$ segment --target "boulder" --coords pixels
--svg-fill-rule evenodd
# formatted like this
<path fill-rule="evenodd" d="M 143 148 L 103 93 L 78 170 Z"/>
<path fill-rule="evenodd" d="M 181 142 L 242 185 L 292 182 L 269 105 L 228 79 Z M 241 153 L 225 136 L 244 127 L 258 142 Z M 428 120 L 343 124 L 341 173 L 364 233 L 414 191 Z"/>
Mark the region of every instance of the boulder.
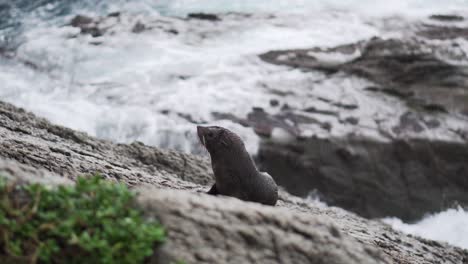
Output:
<path fill-rule="evenodd" d="M 368 218 L 379 218 L 395 216 L 407 221 L 418 220 L 426 214 L 441 211 L 457 204 L 468 206 L 468 144 L 421 140 L 396 140 L 392 142 L 380 142 L 357 138 L 339 139 L 330 139 L 311 138 L 284 144 L 266 140 L 260 147 L 257 160 L 263 170 L 270 172 L 279 185 L 283 186 L 291 193 L 306 198 L 314 189 L 319 197 L 328 204 L 342 207 Z"/>
<path fill-rule="evenodd" d="M 458 47 L 445 47 L 441 45 L 437 46 L 423 40 L 414 38 L 402 39 L 390 39 L 372 38 L 365 41 L 324 49 L 318 48 L 295 50 L 271 51 L 260 55 L 260 58 L 267 62 L 280 65 L 286 65 L 307 70 L 317 70 L 332 73 L 342 72 L 367 79 L 377 86 L 369 91 L 380 92 L 397 97 L 405 102 L 409 108 L 419 111 L 447 112 L 457 114 L 464 114 L 468 99 L 468 67 L 461 64 L 452 64 L 449 60 L 466 60 L 466 57 L 461 56 Z M 343 59 L 338 60 L 330 58 L 339 56 Z M 447 35 L 448 30 L 440 30 Z M 455 35 L 460 36 L 457 32 Z"/>
<path fill-rule="evenodd" d="M 194 19 L 205 20 L 214 22 L 215 21 L 220 21 L 221 19 L 216 14 L 202 13 L 190 13 L 186 16 L 190 19 Z"/>

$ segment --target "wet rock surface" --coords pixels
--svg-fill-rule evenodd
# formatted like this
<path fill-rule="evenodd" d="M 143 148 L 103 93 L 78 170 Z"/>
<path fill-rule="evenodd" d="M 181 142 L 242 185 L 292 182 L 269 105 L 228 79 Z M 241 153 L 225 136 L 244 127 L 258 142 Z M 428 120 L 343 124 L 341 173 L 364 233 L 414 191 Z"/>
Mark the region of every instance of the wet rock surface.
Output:
<path fill-rule="evenodd" d="M 209 21 L 218 21 L 222 20 L 215 14 L 201 13 L 190 13 L 186 16 L 190 19 L 208 20 Z"/>
<path fill-rule="evenodd" d="M 306 196 L 314 189 L 318 191 L 320 198 L 329 204 L 345 208 L 368 218 L 380 218 L 390 216 L 396 216 L 407 221 L 418 220 L 427 213 L 440 211 L 457 204 L 468 206 L 468 182 L 466 176 L 468 172 L 468 144 L 419 140 L 399 140 L 389 143 L 378 142 L 360 139 L 327 139 L 311 138 L 287 144 L 280 144 L 269 141 L 261 145 L 257 159 L 262 168 L 273 176 L 279 185 L 284 186 L 289 192 L 301 196 Z"/>
<path fill-rule="evenodd" d="M 328 123 L 320 121 L 311 117 L 294 112 L 286 109 L 280 113 L 276 114 L 271 114 L 260 108 L 253 108 L 252 110 L 245 119 L 237 117 L 231 114 L 213 113 L 214 117 L 221 120 L 229 120 L 247 127 L 252 127 L 257 134 L 264 137 L 272 137 L 273 129 L 278 128 L 284 130 L 296 137 L 300 137 L 300 132 L 298 128 L 298 124 L 315 124 L 320 126 L 325 129 L 330 126 Z"/>
<path fill-rule="evenodd" d="M 459 15 L 451 14 L 435 14 L 437 15 L 432 15 L 431 14 L 430 19 L 447 22 L 455 22 L 464 21 L 464 17 Z"/>
<path fill-rule="evenodd" d="M 457 43 L 466 37 L 467 26 L 458 23 L 465 21 L 463 17 L 443 14 L 431 16 L 428 23 L 418 24 L 403 36 L 396 38 L 372 38 L 354 43 L 328 48 L 313 47 L 308 49 L 272 51 L 260 55 L 261 59 L 269 63 L 287 66 L 313 73 L 322 72 L 329 78 L 343 75 L 349 78 L 359 78 L 371 83 L 364 90 L 377 96 L 393 98 L 394 102 L 402 102 L 408 108 L 391 116 L 375 119 L 378 133 L 384 140 L 356 136 L 351 133 L 341 138 L 317 136 L 297 137 L 286 144 L 265 141 L 261 144 L 258 160 L 265 170 L 272 171 L 272 176 L 289 191 L 297 195 L 305 196 L 313 189 L 317 190 L 328 203 L 342 207 L 367 217 L 395 216 L 408 220 L 417 220 L 427 213 L 438 211 L 458 203 L 468 206 L 468 186 L 465 179 L 468 174 L 468 146 L 466 141 L 468 96 L 468 56 Z M 360 116 L 340 117 L 343 113 L 335 113 L 340 123 L 362 129 Z M 302 110 L 308 113 L 333 116 L 333 112 L 322 112 L 312 106 Z M 460 121 L 454 128 L 443 128 L 449 123 L 448 118 L 454 118 Z M 379 123 L 389 118 L 396 118 L 390 126 L 380 127 Z M 438 140 L 438 134 L 453 133 L 452 139 Z M 367 107 L 357 104 L 356 108 Z"/>
<path fill-rule="evenodd" d="M 419 33 L 418 31 L 418 35 L 432 40 L 447 40 L 454 39 L 459 37 L 464 39 L 468 39 L 468 28 L 462 27 L 450 27 L 442 25 L 426 25 Z"/>
<path fill-rule="evenodd" d="M 467 251 L 441 243 L 408 236 L 392 230 L 389 226 L 378 221 L 367 220 L 338 208 L 331 208 L 281 192 L 278 206 L 270 207 L 241 201 L 233 198 L 209 196 L 198 192 L 206 189 L 211 177 L 209 160 L 172 151 L 164 151 L 138 143 L 129 145 L 117 144 L 93 138 L 82 133 L 54 125 L 23 110 L 6 103 L 0 103 L 0 173 L 10 179 L 25 181 L 39 181 L 50 185 L 67 184 L 78 175 L 100 172 L 106 179 L 124 182 L 140 191 L 138 203 L 148 217 L 156 217 L 168 228 L 168 238 L 166 244 L 157 250 L 149 263 L 168 263 L 179 260 L 189 263 L 211 263 L 215 262 L 246 263 L 466 263 L 468 259 Z"/>
<path fill-rule="evenodd" d="M 423 40 L 413 38 L 405 39 L 389 39 L 374 38 L 352 44 L 326 49 L 315 48 L 302 50 L 273 51 L 260 55 L 261 59 L 274 64 L 291 66 L 307 70 L 317 70 L 332 73 L 342 72 L 364 78 L 376 84 L 370 91 L 382 92 L 388 95 L 395 96 L 404 101 L 409 107 L 419 111 L 425 111 L 448 112 L 456 114 L 463 114 L 468 100 L 468 66 L 461 64 L 452 64 L 440 58 L 437 54 L 451 53 L 449 58 L 456 59 L 467 59 L 462 56 L 438 46 L 433 45 Z M 441 28 L 432 33 L 422 30 L 419 34 L 427 35 L 434 34 L 441 38 L 445 38 L 443 34 L 450 34 L 451 31 Z M 332 61 L 325 56 L 340 54 L 345 58 L 341 61 Z M 459 32 L 452 33 L 459 37 L 463 34 Z M 451 30 L 457 31 L 457 28 L 450 27 Z"/>
<path fill-rule="evenodd" d="M 90 17 L 82 15 L 76 15 L 70 22 L 71 26 L 79 28 L 81 34 L 88 34 L 92 36 L 93 37 L 98 37 L 103 35 L 104 34 L 104 30 L 103 28 L 99 26 L 99 22 Z"/>

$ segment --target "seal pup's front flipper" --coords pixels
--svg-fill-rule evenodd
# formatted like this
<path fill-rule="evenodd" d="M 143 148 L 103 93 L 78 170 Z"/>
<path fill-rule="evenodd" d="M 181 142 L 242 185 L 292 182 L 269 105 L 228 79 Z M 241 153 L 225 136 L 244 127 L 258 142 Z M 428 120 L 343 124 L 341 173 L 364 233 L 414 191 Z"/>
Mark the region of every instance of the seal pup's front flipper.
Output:
<path fill-rule="evenodd" d="M 218 195 L 219 193 L 216 187 L 216 184 L 213 184 L 213 186 L 211 188 L 207 193 L 207 194 L 214 195 Z"/>

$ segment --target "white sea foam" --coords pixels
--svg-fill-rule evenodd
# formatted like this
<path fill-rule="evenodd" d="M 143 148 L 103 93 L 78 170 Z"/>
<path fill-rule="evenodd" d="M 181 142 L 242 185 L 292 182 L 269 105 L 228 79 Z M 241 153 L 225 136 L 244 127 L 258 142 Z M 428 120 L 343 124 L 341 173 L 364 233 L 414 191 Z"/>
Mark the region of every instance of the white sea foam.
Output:
<path fill-rule="evenodd" d="M 283 13 L 309 13 L 312 11 L 342 10 L 363 13 L 362 14 L 379 16 L 396 14 L 401 15 L 425 15 L 437 12 L 456 12 L 463 8 L 468 4 L 467 0 L 449 0 L 445 1 L 435 0 L 395 0 L 391 1 L 377 0 L 283 0 L 276 0 L 273 2 L 266 0 L 235 0 L 237 1 L 224 0 L 158 0 L 156 6 L 168 14 L 177 14 L 182 15 L 191 12 L 212 12 L 216 13 L 223 12 L 260 12 Z"/>
<path fill-rule="evenodd" d="M 427 216 L 419 222 L 412 224 L 403 223 L 399 218 L 387 218 L 382 220 L 392 226 L 394 229 L 399 230 L 405 233 L 416 235 L 424 238 L 448 242 L 453 245 L 468 249 L 468 211 L 459 207 L 454 209 L 449 209 L 445 211 Z"/>
<path fill-rule="evenodd" d="M 53 122 L 88 132 L 93 135 L 122 142 L 137 140 L 150 144 L 192 152 L 192 143 L 182 143 L 187 141 L 186 134 L 194 133 L 194 127 L 180 115 L 189 116 L 195 121 L 214 123 L 211 112 L 224 112 L 243 117 L 255 106 L 268 108 L 271 97 L 262 87 L 266 83 L 286 89 L 295 83 L 305 85 L 309 77 L 300 72 L 269 65 L 258 60 L 257 54 L 271 49 L 317 45 L 331 45 L 366 37 L 376 32 L 372 28 L 364 25 L 349 26 L 347 21 L 333 23 L 336 35 L 320 30 L 306 30 L 317 23 L 328 23 L 326 17 L 303 22 L 301 17 L 284 17 L 272 20 L 262 17 L 249 19 L 227 18 L 218 25 L 196 21 L 182 22 L 177 19 L 167 19 L 179 32 L 178 36 L 152 31 L 136 35 L 129 31 L 138 20 L 148 24 L 155 19 L 164 19 L 157 14 L 132 16 L 122 16 L 120 23 L 114 27 L 115 34 L 93 39 L 89 36 L 69 37 L 77 33 L 75 28 L 46 24 L 27 30 L 24 35 L 25 41 L 18 49 L 17 58 L 38 65 L 40 71 L 29 69 L 19 62 L 9 61 L 0 64 L 0 81 L 3 85 L 0 91 L 0 97 L 48 118 Z M 99 45 L 89 45 L 93 41 L 102 43 Z M 257 146 L 248 146 L 252 150 Z"/>
<path fill-rule="evenodd" d="M 378 22 L 376 6 L 385 6 L 388 12 L 379 15 L 383 17 L 394 11 L 406 17 L 419 12 L 444 12 L 467 1 L 444 1 L 444 6 L 437 1 L 394 1 L 390 3 L 381 1 L 279 1 L 274 4 L 264 1 L 181 0 L 177 1 L 103 1 L 96 7 L 88 0 L 82 0 L 75 3 L 71 14 L 40 20 L 45 11 L 23 14 L 24 30 L 21 36 L 22 42 L 13 61 L 0 59 L 0 98 L 30 110 L 56 123 L 87 132 L 92 135 L 121 142 L 141 141 L 153 145 L 197 153 L 199 149 L 194 141 L 194 123 L 217 123 L 211 112 L 229 113 L 242 118 L 255 106 L 264 108 L 272 114 L 279 110 L 268 103 L 273 99 L 299 109 L 313 106 L 319 109 L 338 112 L 340 118 L 315 114 L 314 119 L 332 124 L 332 131 L 326 131 L 316 124 L 300 125 L 302 135 L 339 136 L 356 132 L 382 140 L 376 129 L 376 120 L 384 120 L 382 129 L 388 129 L 398 121 L 397 117 L 406 110 L 406 106 L 391 98 L 377 97 L 362 90 L 368 83 L 356 78 L 340 77 L 326 78 L 322 73 L 306 73 L 285 67 L 273 66 L 261 61 L 257 55 L 270 50 L 312 47 L 316 46 L 327 47 L 354 42 L 374 36 L 390 36 L 396 32 L 383 31 Z M 119 19 L 109 18 L 103 23 L 113 31 L 100 37 L 77 35 L 78 29 L 66 25 L 75 14 L 104 15 L 111 11 L 123 11 Z M 160 14 L 182 15 L 194 11 L 215 12 L 253 12 L 254 16 L 221 15 L 223 20 L 215 23 L 195 20 L 185 21 Z M 321 100 L 360 105 L 355 111 L 344 111 Z M 429 137 L 450 139 L 453 135 L 443 126 L 440 131 L 434 130 Z M 327 54 L 326 59 L 335 62 L 343 62 L 356 55 Z M 353 127 L 340 122 L 349 116 L 359 117 L 359 127 Z M 139 21 L 151 29 L 138 34 L 131 33 L 131 29 Z M 258 142 L 258 138 L 244 129 L 237 129 L 248 142 Z M 446 125 L 454 130 L 460 128 L 459 121 L 446 118 Z M 249 150 L 254 151 L 258 147 L 248 144 Z M 364 10 L 374 10 L 372 17 Z M 26 65 L 33 64 L 39 69 L 32 69 Z M 168 32 L 175 29 L 178 34 Z"/>

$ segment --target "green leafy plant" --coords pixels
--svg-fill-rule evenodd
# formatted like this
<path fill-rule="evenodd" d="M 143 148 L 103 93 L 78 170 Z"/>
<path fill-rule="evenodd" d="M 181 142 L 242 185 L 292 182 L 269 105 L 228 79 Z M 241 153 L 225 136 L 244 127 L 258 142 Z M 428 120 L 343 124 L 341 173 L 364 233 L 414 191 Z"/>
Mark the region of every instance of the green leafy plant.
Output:
<path fill-rule="evenodd" d="M 113 183 L 103 180 L 97 176 L 89 178 L 79 178 L 75 185 L 57 187 L 52 189 L 37 184 L 29 185 L 20 185 L 8 182 L 0 177 L 0 259 L 8 263 L 142 263 L 144 259 L 152 254 L 155 244 L 163 242 L 165 237 L 164 229 L 157 222 L 145 221 L 140 211 L 135 208 L 133 203 L 135 195 L 125 185 Z"/>

